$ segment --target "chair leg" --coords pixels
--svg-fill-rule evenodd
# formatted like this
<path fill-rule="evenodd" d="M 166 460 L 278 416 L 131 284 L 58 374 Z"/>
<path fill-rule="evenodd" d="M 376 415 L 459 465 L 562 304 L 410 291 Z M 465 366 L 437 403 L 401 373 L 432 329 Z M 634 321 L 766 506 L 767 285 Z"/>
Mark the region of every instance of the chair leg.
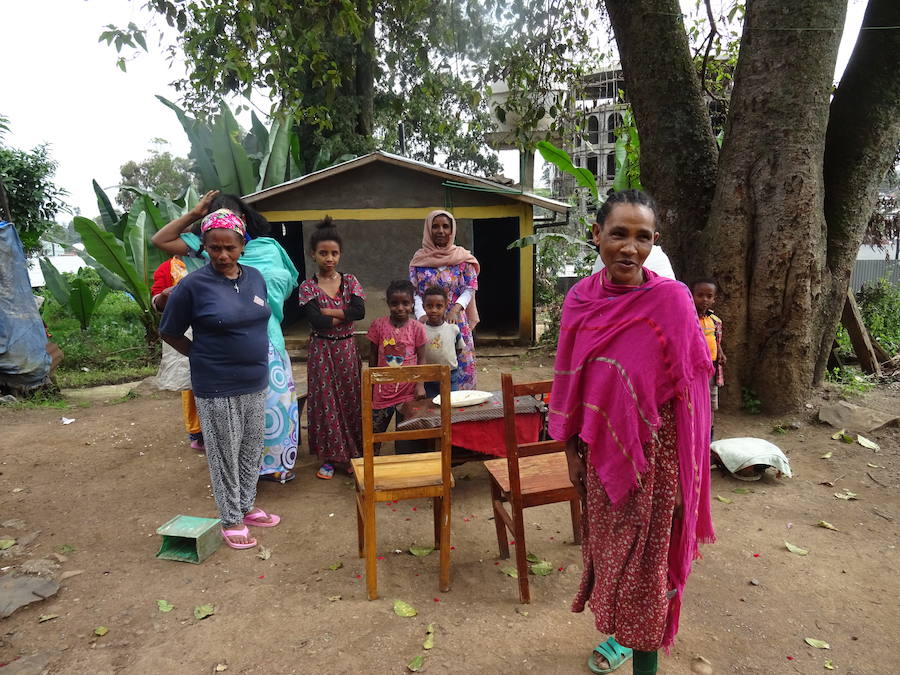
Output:
<path fill-rule="evenodd" d="M 375 524 L 375 506 L 374 495 L 368 495 L 364 500 L 364 522 L 366 582 L 369 601 L 378 598 L 377 589 L 376 531 Z"/>
<path fill-rule="evenodd" d="M 573 531 L 573 542 L 576 544 L 582 544 L 582 508 L 580 499 L 570 500 L 570 507 Z"/>
<path fill-rule="evenodd" d="M 441 510 L 442 497 L 434 497 L 433 500 L 434 524 L 434 547 L 437 551 L 441 549 Z"/>
<path fill-rule="evenodd" d="M 510 501 L 512 509 L 513 531 L 516 548 L 516 565 L 518 576 L 518 580 L 520 603 L 525 604 L 530 604 L 530 594 L 528 574 L 527 549 L 525 539 L 525 534 L 523 518 L 523 510 Z"/>
<path fill-rule="evenodd" d="M 357 491 L 356 507 L 358 538 L 358 554 L 360 558 L 365 558 L 365 553 L 364 547 L 365 539 L 365 533 L 364 520 L 362 510 L 361 496 Z"/>
<path fill-rule="evenodd" d="M 491 477 L 491 496 L 498 546 L 501 558 L 508 559 L 510 554 L 507 539 L 507 531 L 505 523 L 499 510 L 503 509 L 502 502 L 502 494 L 496 482 Z"/>
<path fill-rule="evenodd" d="M 440 572 L 439 587 L 440 591 L 445 592 L 450 591 L 450 544 L 451 522 L 451 501 L 450 492 L 446 491 L 444 497 L 440 498 L 440 530 L 439 534 L 440 544 Z"/>

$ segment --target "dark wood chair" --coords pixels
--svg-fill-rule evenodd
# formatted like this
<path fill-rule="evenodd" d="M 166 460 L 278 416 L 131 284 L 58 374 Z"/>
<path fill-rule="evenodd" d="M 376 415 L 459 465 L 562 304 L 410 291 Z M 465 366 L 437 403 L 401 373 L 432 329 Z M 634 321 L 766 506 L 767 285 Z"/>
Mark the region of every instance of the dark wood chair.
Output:
<path fill-rule="evenodd" d="M 581 500 L 569 477 L 564 442 L 545 440 L 532 443 L 519 443 L 516 432 L 514 400 L 516 396 L 549 394 L 553 380 L 514 384 L 510 373 L 503 373 L 501 377 L 504 414 L 504 432 L 507 457 L 483 462 L 490 475 L 491 495 L 499 550 L 502 558 L 509 558 L 509 545 L 507 541 L 507 531 L 512 534 L 515 543 L 520 603 L 530 603 L 527 553 L 523 513 L 526 508 L 565 501 L 569 502 L 575 544 L 581 544 Z M 503 504 L 509 504 L 509 511 Z"/>
<path fill-rule="evenodd" d="M 440 564 L 439 589 L 448 592 L 450 585 L 449 557 L 450 553 L 451 491 L 454 482 L 451 472 L 451 409 L 449 405 L 441 405 L 441 426 L 431 429 L 374 433 L 372 415 L 373 384 L 436 381 L 440 383 L 441 401 L 450 401 L 450 371 L 448 366 L 418 365 L 419 366 L 364 368 L 362 378 L 362 403 L 363 458 L 352 459 L 356 488 L 359 557 L 365 557 L 366 584 L 369 600 L 377 599 L 375 505 L 379 502 L 432 497 L 434 509 L 434 547 L 439 550 Z M 416 439 L 438 439 L 440 451 L 400 455 L 374 456 L 374 443 Z"/>

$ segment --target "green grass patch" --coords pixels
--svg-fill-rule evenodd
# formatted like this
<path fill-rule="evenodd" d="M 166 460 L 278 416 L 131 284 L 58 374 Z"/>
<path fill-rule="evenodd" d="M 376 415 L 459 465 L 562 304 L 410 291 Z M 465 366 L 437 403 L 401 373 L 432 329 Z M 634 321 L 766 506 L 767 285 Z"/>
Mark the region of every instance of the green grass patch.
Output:
<path fill-rule="evenodd" d="M 57 385 L 62 388 L 78 388 L 113 384 L 142 379 L 156 372 L 160 358 L 159 344 L 148 346 L 138 306 L 128 294 L 121 292 L 111 292 L 96 310 L 89 327 L 82 332 L 78 321 L 48 294 L 41 312 L 52 337 L 64 353 L 64 358 L 56 372 Z"/>

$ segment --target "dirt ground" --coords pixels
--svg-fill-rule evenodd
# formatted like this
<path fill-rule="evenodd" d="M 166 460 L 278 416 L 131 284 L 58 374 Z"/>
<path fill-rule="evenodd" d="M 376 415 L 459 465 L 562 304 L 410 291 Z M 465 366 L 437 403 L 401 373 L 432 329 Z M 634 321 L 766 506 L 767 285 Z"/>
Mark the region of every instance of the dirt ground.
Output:
<path fill-rule="evenodd" d="M 0 567 L 11 573 L 28 560 L 53 559 L 52 577 L 73 571 L 55 597 L 26 606 L 0 622 L 0 664 L 39 652 L 53 673 L 211 673 L 226 670 L 235 673 L 404 673 L 411 658 L 423 654 L 425 673 L 587 673 L 586 658 L 599 639 L 591 616 L 568 611 L 582 572 L 580 549 L 574 547 L 565 504 L 527 510 L 527 549 L 554 564 L 551 576 L 531 577 L 533 604 L 518 605 L 515 580 L 500 572 L 486 473 L 478 462 L 454 468 L 452 590 L 437 592 L 437 554 L 419 558 L 393 550 L 430 542 L 432 507 L 425 500 L 378 507 L 379 600 L 368 602 L 358 556 L 352 483 L 343 476 L 327 482 L 313 477 L 318 464 L 303 450 L 296 480 L 285 485 L 261 482 L 258 504 L 283 516 L 280 527 L 255 532 L 272 557 L 222 547 L 201 566 L 158 560 L 156 528 L 177 514 L 215 516 L 204 458 L 186 447 L 177 396 L 143 392 L 134 399 L 84 402 L 66 410 L 0 410 L 0 537 L 22 538 L 37 532 L 32 544 L 0 552 Z M 718 673 L 823 673 L 829 659 L 838 674 L 896 673 L 895 641 L 900 629 L 898 535 L 900 517 L 900 431 L 891 428 L 870 434 L 881 452 L 830 440 L 834 430 L 813 421 L 818 400 L 802 415 L 786 419 L 722 414 L 716 421 L 717 437 L 756 436 L 776 442 L 789 456 L 795 477 L 748 484 L 714 474 L 712 493 L 718 543 L 705 547 L 687 587 L 680 633 L 670 656 L 661 659 L 661 674 L 691 673 L 692 658 L 703 655 Z M 481 358 L 480 389 L 499 388 L 499 370 L 512 370 L 518 379 L 550 377 L 549 362 L 521 357 Z M 883 386 L 860 400 L 887 411 L 900 409 L 900 391 Z M 391 611 L 396 598 L 413 604 L 419 615 L 402 619 Z M 213 603 L 216 614 L 196 621 L 194 606 Z M 434 624 L 434 648 L 426 652 L 422 647 L 428 624 Z M 808 637 L 828 641 L 830 650 L 814 649 L 803 642 Z M 797 422 L 800 429 L 775 434 L 774 424 Z M 787 551 L 785 540 L 810 551 L 805 557 Z M 846 489 L 859 495 L 848 502 L 833 495 Z M 175 606 L 169 614 L 158 611 L 159 598 Z M 93 634 L 98 625 L 110 629 L 102 638 Z M 839 531 L 815 526 L 824 519 Z M 76 420 L 63 426 L 62 415 Z"/>

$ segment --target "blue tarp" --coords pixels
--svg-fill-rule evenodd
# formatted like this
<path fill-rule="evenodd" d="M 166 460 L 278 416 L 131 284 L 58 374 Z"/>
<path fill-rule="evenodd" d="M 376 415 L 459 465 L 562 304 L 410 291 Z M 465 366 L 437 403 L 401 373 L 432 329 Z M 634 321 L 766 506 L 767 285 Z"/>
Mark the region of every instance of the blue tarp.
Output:
<path fill-rule="evenodd" d="M 14 225 L 0 219 L 0 386 L 18 391 L 29 390 L 47 383 L 52 359 L 46 351 L 47 341 L 46 332 L 35 302 L 29 280 L 23 246 Z"/>

